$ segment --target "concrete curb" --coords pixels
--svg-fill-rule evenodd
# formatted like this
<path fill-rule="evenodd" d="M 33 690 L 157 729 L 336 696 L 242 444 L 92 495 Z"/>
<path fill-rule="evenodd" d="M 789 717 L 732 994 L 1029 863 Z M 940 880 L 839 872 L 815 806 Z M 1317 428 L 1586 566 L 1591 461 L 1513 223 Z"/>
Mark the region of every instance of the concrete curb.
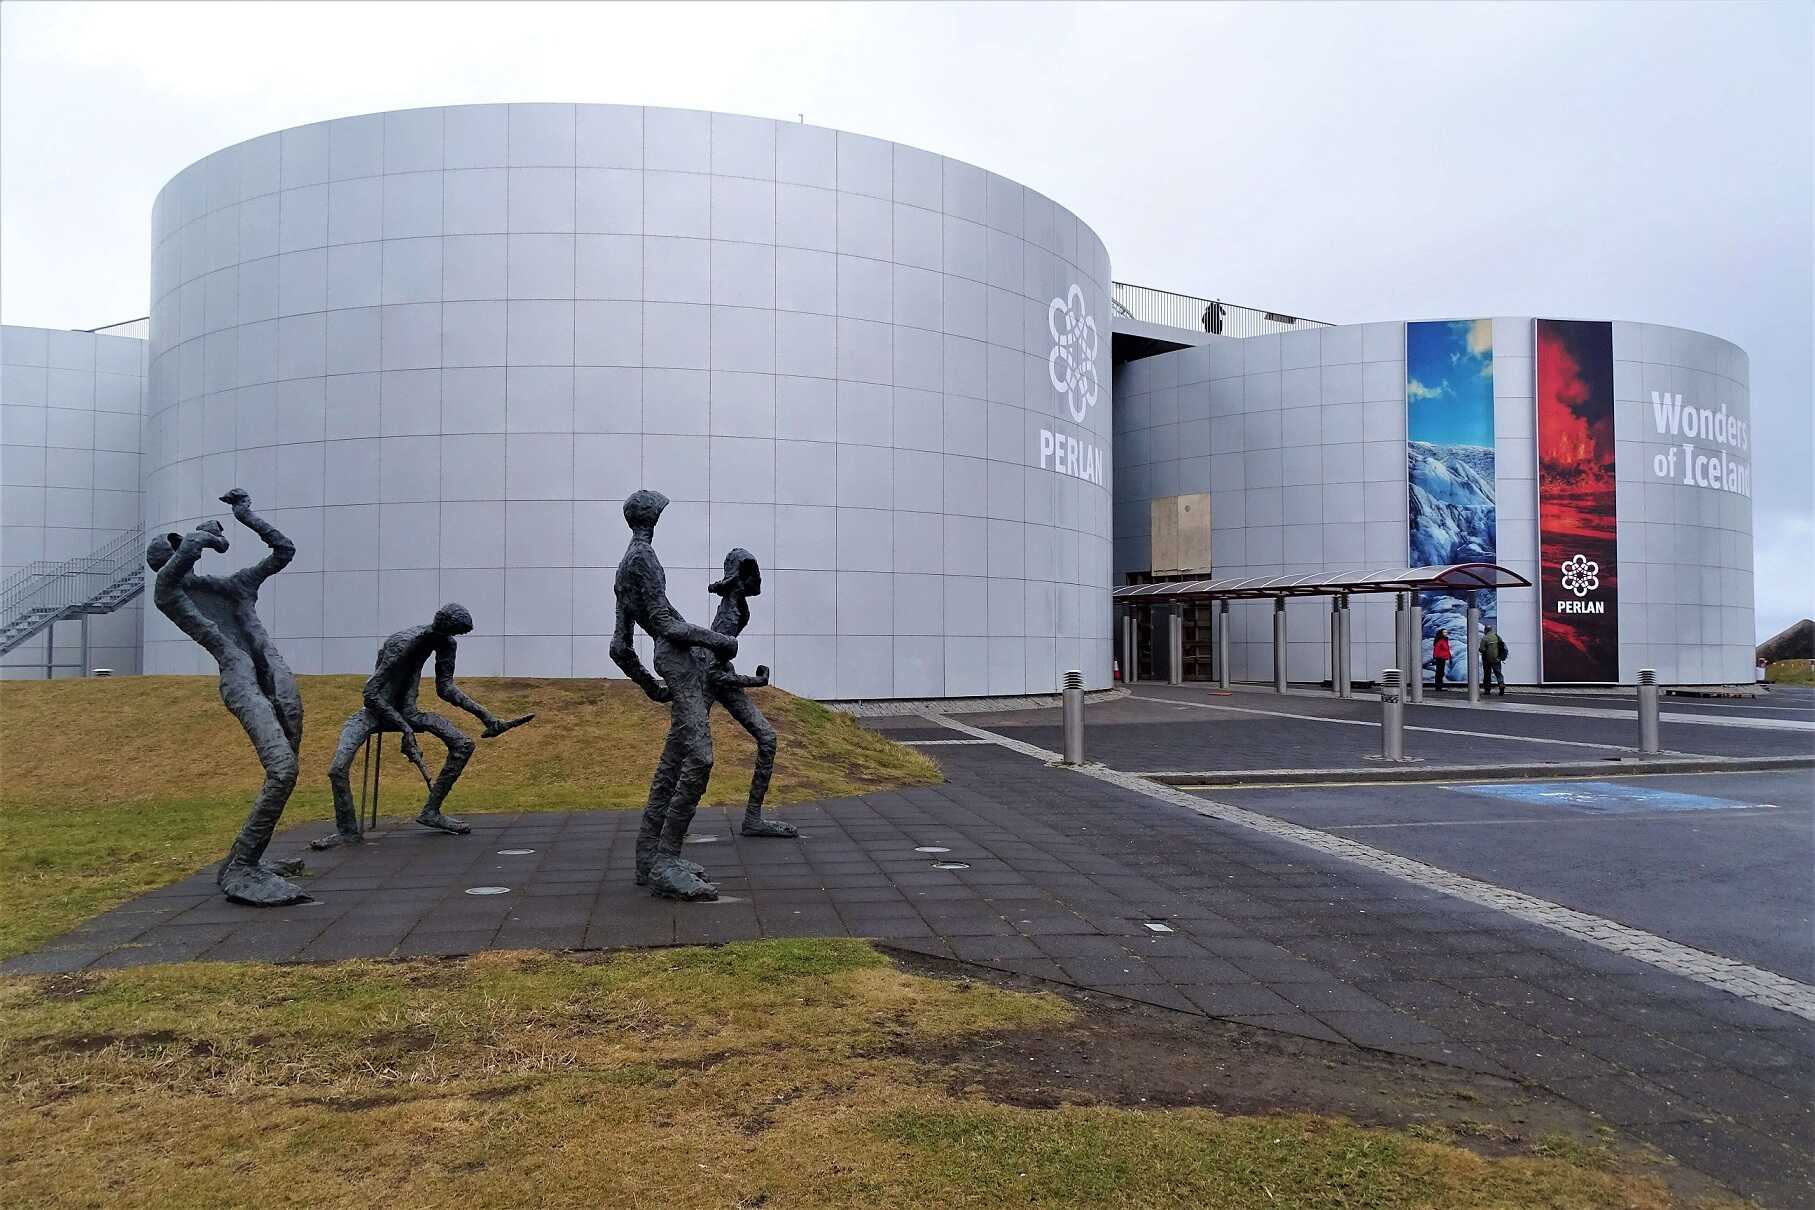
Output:
<path fill-rule="evenodd" d="M 1815 755 L 1741 757 L 1638 757 L 1536 764 L 1428 765 L 1307 769 L 1236 770 L 1146 773 L 1137 775 L 1162 785 L 1213 788 L 1286 786 L 1332 782 L 1369 783 L 1397 783 L 1535 779 L 1563 777 L 1767 771 L 1815 768 Z"/>

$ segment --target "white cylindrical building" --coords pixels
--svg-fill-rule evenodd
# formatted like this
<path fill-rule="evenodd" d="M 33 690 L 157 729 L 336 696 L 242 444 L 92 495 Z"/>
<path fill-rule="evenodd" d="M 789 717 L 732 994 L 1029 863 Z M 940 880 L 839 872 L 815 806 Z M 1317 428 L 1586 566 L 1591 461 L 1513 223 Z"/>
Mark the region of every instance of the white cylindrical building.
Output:
<path fill-rule="evenodd" d="M 638 486 L 674 500 L 656 534 L 676 606 L 703 622 L 723 554 L 736 545 L 755 551 L 767 574 L 739 663 L 769 663 L 780 686 L 827 699 L 1051 692 L 1074 666 L 1097 688 L 1110 682 L 1110 268 L 1102 242 L 1070 212 L 1021 184 L 931 152 L 809 125 L 627 105 L 468 105 L 345 118 L 263 136 L 213 154 L 173 178 L 156 201 L 144 509 L 150 526 L 176 529 L 224 512 L 214 497 L 236 483 L 299 545 L 298 561 L 266 587 L 265 619 L 298 672 L 366 672 L 380 638 L 458 599 L 479 622 L 463 646 L 463 671 L 524 676 L 611 676 L 612 574 L 628 536 L 618 506 Z M 199 672 L 206 657 L 151 610 L 144 621 L 147 671 Z"/>
<path fill-rule="evenodd" d="M 1415 566 L 1408 461 L 1408 405 L 1407 323 L 1387 321 L 1223 340 L 1129 361 L 1116 370 L 1116 582 L 1149 579 L 1154 570 L 1153 502 L 1206 493 L 1210 515 L 1210 574 L 1220 578 Z M 1745 683 L 1751 679 L 1754 644 L 1748 361 L 1743 349 L 1714 336 L 1659 324 L 1610 323 L 1617 601 L 1617 681 L 1635 684 L 1639 668 L 1654 668 L 1665 684 Z M 1490 500 L 1497 502 L 1496 562 L 1532 580 L 1534 587 L 1498 591 L 1499 628 L 1513 653 L 1504 670 L 1514 684 L 1540 681 L 1540 484 L 1544 474 L 1536 424 L 1538 385 L 1532 317 L 1463 321 L 1491 361 L 1491 427 L 1480 436 L 1493 457 Z M 1328 678 L 1328 600 L 1288 602 L 1288 673 L 1296 681 Z M 1391 595 L 1354 599 L 1353 666 L 1359 680 L 1395 663 Z M 1232 674 L 1239 680 L 1271 679 L 1270 601 L 1232 603 Z M 1709 456 L 1726 459 L 1726 482 L 1708 469 Z M 1422 396 L 1445 388 L 1435 379 L 1412 388 Z"/>

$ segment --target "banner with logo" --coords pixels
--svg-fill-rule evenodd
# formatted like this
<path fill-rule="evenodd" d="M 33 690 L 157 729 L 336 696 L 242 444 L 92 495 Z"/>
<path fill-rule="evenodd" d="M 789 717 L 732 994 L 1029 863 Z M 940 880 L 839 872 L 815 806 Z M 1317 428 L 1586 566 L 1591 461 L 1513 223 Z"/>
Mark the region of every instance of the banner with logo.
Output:
<path fill-rule="evenodd" d="M 1490 320 L 1411 322 L 1406 324 L 1407 451 L 1411 566 L 1427 566 L 1496 561 L 1497 506 L 1496 502 L 1492 325 Z M 1447 633 L 1453 653 L 1445 680 L 1460 684 L 1466 679 L 1467 609 L 1473 594 L 1485 625 L 1497 625 L 1497 593 L 1486 589 L 1472 594 L 1429 591 L 1419 594 L 1423 615 L 1423 661 L 1429 661 L 1437 633 Z"/>
<path fill-rule="evenodd" d="M 1535 378 L 1540 547 L 1541 677 L 1545 683 L 1609 683 L 1619 678 L 1614 401 L 1611 324 L 1604 322 L 1544 320 L 1534 320 Z"/>

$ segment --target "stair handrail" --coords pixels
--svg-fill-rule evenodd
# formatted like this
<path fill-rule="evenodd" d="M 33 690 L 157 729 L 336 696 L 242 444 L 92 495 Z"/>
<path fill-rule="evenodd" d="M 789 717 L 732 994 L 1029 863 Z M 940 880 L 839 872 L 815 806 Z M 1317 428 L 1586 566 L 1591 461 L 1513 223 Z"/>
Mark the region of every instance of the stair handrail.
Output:
<path fill-rule="evenodd" d="M 123 533 L 91 553 L 55 563 L 39 560 L 9 577 L 0 596 L 0 630 L 9 629 L 29 614 L 55 613 L 90 604 L 131 575 L 139 574 L 145 532 L 142 527 Z"/>

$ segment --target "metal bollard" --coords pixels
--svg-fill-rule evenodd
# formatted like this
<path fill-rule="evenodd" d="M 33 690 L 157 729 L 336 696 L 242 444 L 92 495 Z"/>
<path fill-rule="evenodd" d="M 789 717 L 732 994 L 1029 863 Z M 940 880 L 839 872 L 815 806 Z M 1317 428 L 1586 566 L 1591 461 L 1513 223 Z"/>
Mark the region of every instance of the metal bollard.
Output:
<path fill-rule="evenodd" d="M 1470 605 L 1466 611 L 1467 661 L 1467 699 L 1470 704 L 1479 704 L 1481 697 L 1481 682 L 1482 672 L 1479 653 L 1481 639 L 1480 630 L 1481 615 L 1478 607 Z"/>
<path fill-rule="evenodd" d="M 1424 686 L 1422 670 L 1423 628 L 1423 612 L 1420 595 L 1413 593 L 1410 598 L 1411 602 L 1408 612 L 1408 661 L 1403 667 L 1409 671 L 1407 683 L 1407 701 L 1413 704 L 1422 704 L 1424 697 Z"/>
<path fill-rule="evenodd" d="M 1067 765 L 1080 765 L 1084 763 L 1084 686 L 1083 675 L 1080 670 L 1069 670 L 1065 674 L 1062 698 L 1063 748 L 1063 763 Z"/>
<path fill-rule="evenodd" d="M 1638 699 L 1639 749 L 1642 754 L 1655 754 L 1660 753 L 1659 718 L 1660 689 L 1658 684 L 1656 670 L 1642 668 L 1639 672 Z"/>
<path fill-rule="evenodd" d="M 1339 596 L 1340 608 L 1338 619 L 1340 635 L 1340 683 L 1339 696 L 1345 699 L 1353 698 L 1352 674 L 1351 621 L 1352 613 L 1347 595 Z"/>
<path fill-rule="evenodd" d="M 1272 620 L 1273 645 L 1272 649 L 1274 686 L 1277 693 L 1284 695 L 1288 688 L 1287 665 L 1288 648 L 1287 643 L 1287 627 L 1285 599 L 1277 596 L 1274 600 L 1274 610 Z"/>
<path fill-rule="evenodd" d="M 1183 619 L 1183 604 L 1173 603 L 1168 612 L 1168 640 L 1169 670 L 1168 683 L 1172 685 L 1182 685 L 1184 680 Z"/>
<path fill-rule="evenodd" d="M 1380 687 L 1380 699 L 1382 706 L 1382 758 L 1389 761 L 1404 761 L 1403 709 L 1403 675 L 1400 669 L 1384 669 L 1381 674 Z"/>
<path fill-rule="evenodd" d="M 1227 691 L 1230 687 L 1230 637 L 1229 633 L 1230 617 L 1229 603 L 1227 599 L 1223 599 L 1218 602 L 1218 608 L 1215 623 L 1217 650 L 1216 660 L 1219 689 Z"/>

